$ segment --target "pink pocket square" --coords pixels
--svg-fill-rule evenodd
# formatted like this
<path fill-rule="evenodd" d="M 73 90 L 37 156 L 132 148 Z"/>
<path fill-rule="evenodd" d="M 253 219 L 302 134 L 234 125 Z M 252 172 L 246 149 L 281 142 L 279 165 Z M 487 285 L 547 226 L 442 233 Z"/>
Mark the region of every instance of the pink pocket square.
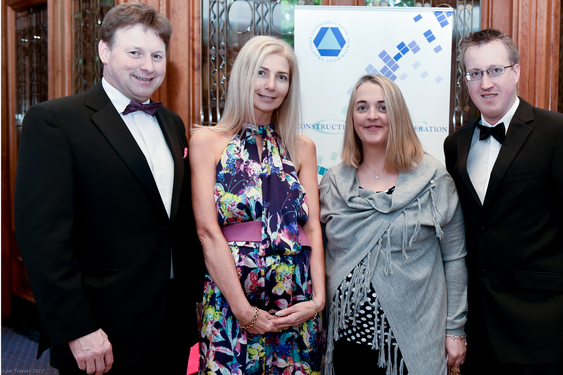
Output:
<path fill-rule="evenodd" d="M 187 158 L 188 154 L 188 149 L 186 146 L 184 149 L 184 153 L 183 157 L 184 159 Z"/>

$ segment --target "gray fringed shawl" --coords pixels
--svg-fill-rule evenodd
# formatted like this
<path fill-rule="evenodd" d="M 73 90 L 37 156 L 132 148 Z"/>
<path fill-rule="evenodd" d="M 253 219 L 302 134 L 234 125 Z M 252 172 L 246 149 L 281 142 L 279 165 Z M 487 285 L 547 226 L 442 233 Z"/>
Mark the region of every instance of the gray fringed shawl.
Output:
<path fill-rule="evenodd" d="M 410 375 L 446 374 L 445 347 L 445 333 L 464 334 L 467 305 L 467 271 L 465 261 L 466 253 L 462 213 L 453 181 L 441 164 L 426 153 L 418 167 L 406 173 L 400 172 L 393 195 L 381 194 L 360 188 L 355 168 L 342 163 L 330 169 L 320 183 L 321 205 L 321 221 L 326 224 L 327 243 L 326 248 L 327 298 L 329 306 L 329 324 L 325 374 L 332 375 L 332 354 L 335 340 L 339 340 L 337 328 L 345 328 L 344 317 L 350 313 L 349 306 L 358 304 L 364 299 L 372 284 L 398 343 Z M 352 270 L 354 271 L 350 287 L 355 289 L 353 301 L 335 295 L 339 286 Z M 398 365 L 387 362 L 388 374 L 396 373 Z M 375 336 L 371 348 L 379 349 L 380 344 Z M 378 365 L 384 365 L 385 357 L 381 354 Z"/>

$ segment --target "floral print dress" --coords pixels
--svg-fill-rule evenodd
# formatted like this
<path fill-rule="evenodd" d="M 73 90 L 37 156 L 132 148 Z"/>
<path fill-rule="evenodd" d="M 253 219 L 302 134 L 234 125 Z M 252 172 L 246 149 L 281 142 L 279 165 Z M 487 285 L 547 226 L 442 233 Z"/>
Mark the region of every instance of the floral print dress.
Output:
<path fill-rule="evenodd" d="M 244 126 L 240 133 L 235 135 L 224 151 L 218 164 L 214 195 L 218 213 L 219 225 L 226 225 L 249 221 L 262 221 L 262 242 L 228 242 L 236 265 L 242 287 L 251 305 L 272 313 L 301 302 L 311 301 L 312 295 L 312 285 L 309 270 L 309 247 L 302 246 L 299 236 L 298 223 L 304 224 L 307 220 L 308 210 L 307 199 L 303 188 L 299 181 L 293 164 L 272 125 L 266 126 Z M 310 374 L 320 370 L 324 340 L 320 315 L 297 326 L 262 335 L 251 334 L 240 327 L 223 295 L 207 274 L 204 289 L 200 352 L 200 374 Z M 259 158 L 255 134 L 262 136 L 262 154 Z"/>

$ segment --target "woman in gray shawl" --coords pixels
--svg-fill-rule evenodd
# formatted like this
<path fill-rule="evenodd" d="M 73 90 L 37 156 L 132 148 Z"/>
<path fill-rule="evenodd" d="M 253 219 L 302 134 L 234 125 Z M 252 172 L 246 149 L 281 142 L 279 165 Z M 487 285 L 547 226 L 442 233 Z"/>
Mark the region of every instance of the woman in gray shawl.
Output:
<path fill-rule="evenodd" d="M 357 82 L 351 96 L 347 114 L 342 163 L 332 168 L 324 175 L 320 185 L 321 201 L 321 221 L 326 224 L 326 265 L 329 314 L 328 346 L 325 373 L 338 375 L 355 373 L 428 375 L 446 374 L 448 366 L 459 366 L 464 360 L 466 351 L 464 329 L 467 306 L 466 298 L 467 286 L 466 254 L 462 214 L 454 183 L 440 162 L 424 152 L 416 134 L 406 104 L 398 86 L 384 76 L 366 75 Z M 378 367 L 373 359 L 376 354 Z"/>

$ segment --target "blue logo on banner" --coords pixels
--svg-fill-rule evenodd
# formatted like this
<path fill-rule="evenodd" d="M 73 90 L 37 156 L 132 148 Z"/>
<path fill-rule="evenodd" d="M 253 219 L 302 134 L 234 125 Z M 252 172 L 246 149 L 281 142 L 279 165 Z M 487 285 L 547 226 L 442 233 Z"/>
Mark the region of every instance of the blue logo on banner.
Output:
<path fill-rule="evenodd" d="M 341 32 L 338 27 L 321 27 L 319 31 L 314 39 L 314 44 L 318 51 L 321 56 L 326 57 L 335 57 L 339 55 L 346 43 L 346 42 Z"/>

